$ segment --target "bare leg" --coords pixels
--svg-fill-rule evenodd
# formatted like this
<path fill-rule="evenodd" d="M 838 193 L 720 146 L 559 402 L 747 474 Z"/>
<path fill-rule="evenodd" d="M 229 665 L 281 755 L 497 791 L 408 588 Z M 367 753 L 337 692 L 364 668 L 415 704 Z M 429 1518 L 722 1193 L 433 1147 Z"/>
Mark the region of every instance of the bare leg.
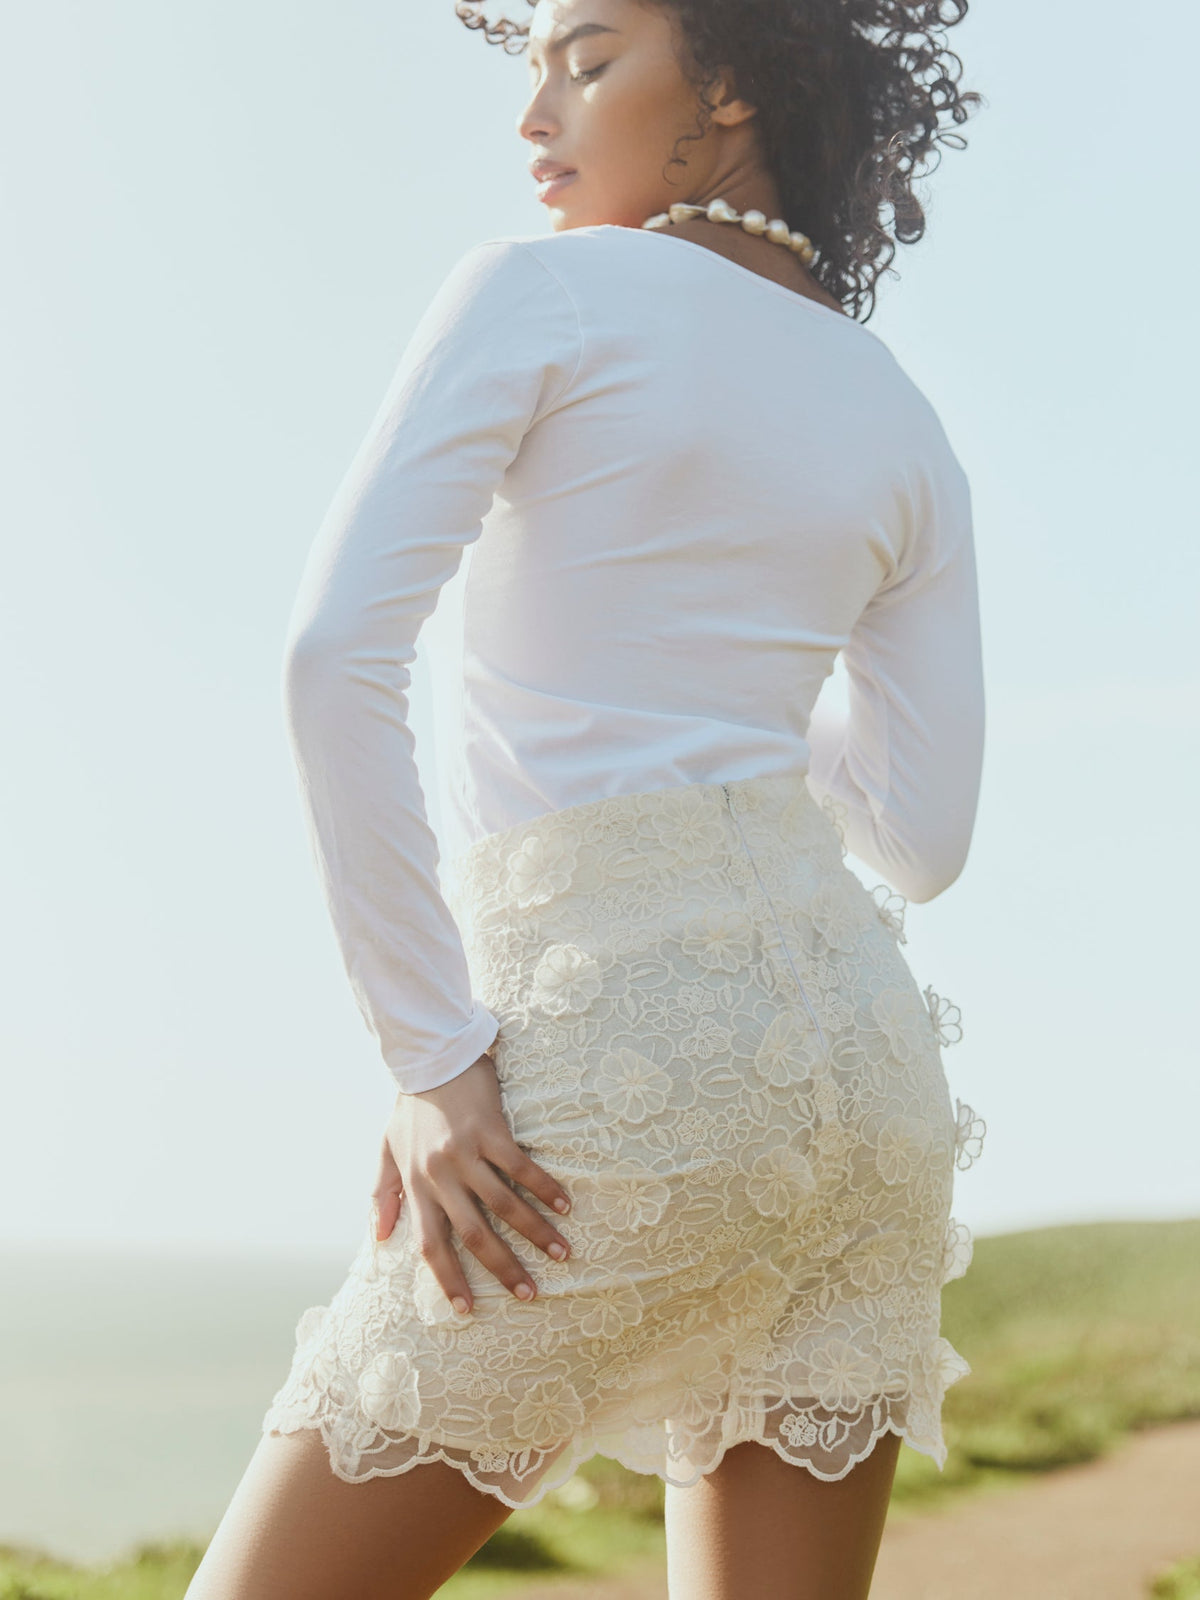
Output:
<path fill-rule="evenodd" d="M 263 1434 L 186 1593 L 185 1600 L 426 1600 L 512 1515 L 510 1506 L 476 1489 L 459 1471 L 442 1462 L 424 1463 L 405 1473 L 350 1484 L 334 1475 L 317 1429 L 283 1435 Z"/>
<path fill-rule="evenodd" d="M 770 1596 L 772 1600 L 866 1600 L 885 1523 L 900 1443 L 898 1434 L 882 1434 L 868 1455 L 842 1479 L 827 1482 L 780 1458 L 770 1447 L 751 1441 L 733 1446 L 713 1473 L 686 1488 L 666 1485 L 665 1508 L 670 1600 L 744 1600 L 748 1596 Z"/>

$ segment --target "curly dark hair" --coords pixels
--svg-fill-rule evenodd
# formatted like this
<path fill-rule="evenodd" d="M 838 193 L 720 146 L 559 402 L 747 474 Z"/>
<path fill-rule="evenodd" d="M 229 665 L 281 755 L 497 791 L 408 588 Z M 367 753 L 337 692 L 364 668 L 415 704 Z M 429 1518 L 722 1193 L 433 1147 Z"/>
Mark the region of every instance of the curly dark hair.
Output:
<path fill-rule="evenodd" d="M 962 60 L 945 45 L 945 30 L 964 19 L 969 0 L 641 0 L 675 14 L 685 46 L 681 66 L 701 99 L 696 133 L 681 135 L 681 141 L 699 139 L 711 124 L 712 101 L 707 92 L 722 67 L 730 70 L 737 94 L 756 107 L 764 160 L 778 187 L 783 215 L 809 236 L 815 249 L 812 274 L 858 321 L 867 322 L 875 309 L 875 280 L 891 265 L 897 241 L 911 245 L 925 235 L 925 209 L 912 186 L 941 162 L 940 144 L 963 149 L 966 139 L 941 123 L 961 124 L 984 99 L 977 91 L 959 91 Z M 512 55 L 526 49 L 530 20 L 487 19 L 478 0 L 456 0 L 458 18 Z M 677 147 L 666 165 L 687 166 Z M 891 232 L 883 218 L 889 207 Z"/>

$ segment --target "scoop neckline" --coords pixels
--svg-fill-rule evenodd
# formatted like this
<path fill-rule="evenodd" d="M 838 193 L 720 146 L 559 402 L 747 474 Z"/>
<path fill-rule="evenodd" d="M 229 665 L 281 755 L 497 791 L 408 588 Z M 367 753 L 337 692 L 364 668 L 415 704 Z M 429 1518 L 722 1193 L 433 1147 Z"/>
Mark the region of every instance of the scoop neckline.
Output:
<path fill-rule="evenodd" d="M 836 311 L 816 300 L 771 279 L 695 241 L 660 230 L 651 230 L 619 224 L 591 224 L 597 230 L 617 231 L 633 235 L 651 236 L 657 234 L 673 243 L 716 262 L 742 278 L 751 280 L 761 287 L 824 317 L 852 326 L 883 344 L 879 335 L 846 313 Z"/>

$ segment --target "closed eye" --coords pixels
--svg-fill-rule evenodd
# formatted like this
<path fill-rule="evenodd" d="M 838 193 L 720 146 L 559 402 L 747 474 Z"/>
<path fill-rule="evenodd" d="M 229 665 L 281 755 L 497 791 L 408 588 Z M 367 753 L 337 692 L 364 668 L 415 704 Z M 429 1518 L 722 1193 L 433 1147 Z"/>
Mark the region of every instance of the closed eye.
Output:
<path fill-rule="evenodd" d="M 606 63 L 593 68 L 571 75 L 571 81 L 576 82 L 586 82 L 598 77 L 608 64 Z"/>

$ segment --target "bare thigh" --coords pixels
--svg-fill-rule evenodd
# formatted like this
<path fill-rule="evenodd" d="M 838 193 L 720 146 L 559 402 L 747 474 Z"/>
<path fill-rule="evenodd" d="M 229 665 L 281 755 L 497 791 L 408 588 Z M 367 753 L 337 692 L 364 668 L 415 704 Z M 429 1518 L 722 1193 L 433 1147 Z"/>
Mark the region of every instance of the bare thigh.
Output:
<path fill-rule="evenodd" d="M 302 1430 L 292 1434 L 263 1434 L 188 1589 L 184 1600 L 426 1600 L 512 1515 L 510 1506 L 474 1488 L 460 1472 L 441 1461 L 422 1464 L 402 1474 L 349 1483 L 334 1474 L 318 1430 Z"/>
<path fill-rule="evenodd" d="M 770 1447 L 751 1441 L 732 1446 L 714 1472 L 685 1488 L 666 1485 L 665 1508 L 670 1600 L 742 1600 L 751 1595 L 771 1596 L 771 1600 L 866 1600 L 887 1514 L 900 1443 L 899 1435 L 889 1432 L 877 1439 L 870 1453 L 841 1480 L 822 1481 L 803 1467 L 787 1463 Z"/>

